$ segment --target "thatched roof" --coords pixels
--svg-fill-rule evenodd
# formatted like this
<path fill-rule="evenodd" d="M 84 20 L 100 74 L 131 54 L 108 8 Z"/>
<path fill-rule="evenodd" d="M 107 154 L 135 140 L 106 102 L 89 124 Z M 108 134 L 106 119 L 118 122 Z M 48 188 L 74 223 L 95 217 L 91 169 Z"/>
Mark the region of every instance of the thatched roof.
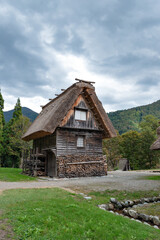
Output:
<path fill-rule="evenodd" d="M 60 124 L 63 119 L 67 114 L 78 97 L 81 93 L 83 95 L 84 99 L 87 98 L 91 103 L 98 117 L 98 121 L 99 121 L 102 127 L 104 135 L 104 137 L 114 137 L 116 136 L 116 132 L 101 103 L 98 99 L 96 95 L 94 86 L 90 83 L 82 82 L 84 81 L 79 81 L 71 86 L 43 107 L 42 110 L 38 116 L 23 136 L 22 139 L 27 141 L 38 138 L 48 135 L 52 134 L 55 130 Z"/>
<path fill-rule="evenodd" d="M 157 128 L 157 133 L 158 139 L 151 145 L 150 149 L 153 150 L 160 150 L 160 127 Z"/>

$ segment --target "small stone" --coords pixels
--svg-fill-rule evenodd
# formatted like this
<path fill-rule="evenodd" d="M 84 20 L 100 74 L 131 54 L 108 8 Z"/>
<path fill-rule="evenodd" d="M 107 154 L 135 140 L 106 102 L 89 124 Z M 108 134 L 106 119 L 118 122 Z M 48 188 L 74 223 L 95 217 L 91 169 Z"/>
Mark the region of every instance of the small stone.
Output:
<path fill-rule="evenodd" d="M 83 196 L 86 194 L 82 193 L 78 193 Z"/>
<path fill-rule="evenodd" d="M 120 203 L 124 209 L 125 206 L 125 203 L 124 202 L 120 202 Z"/>
<path fill-rule="evenodd" d="M 119 213 L 117 212 L 114 214 L 119 215 Z"/>
<path fill-rule="evenodd" d="M 124 203 L 125 207 L 128 207 L 129 206 L 128 201 L 125 201 Z"/>
<path fill-rule="evenodd" d="M 160 224 L 160 220 L 158 216 L 153 216 L 153 222 L 154 224 L 159 226 Z"/>
<path fill-rule="evenodd" d="M 113 213 L 115 213 L 111 210 L 108 212 Z"/>
<path fill-rule="evenodd" d="M 137 205 L 133 205 L 132 208 L 137 208 Z"/>
<path fill-rule="evenodd" d="M 89 200 L 93 199 L 91 198 L 93 197 L 85 196 L 84 199 Z"/>
<path fill-rule="evenodd" d="M 128 202 L 129 206 L 131 206 L 131 208 L 134 204 L 134 202 L 130 200 Z"/>
<path fill-rule="evenodd" d="M 110 210 L 114 210 L 114 205 L 110 203 L 109 205 L 108 203 L 108 209 Z"/>
<path fill-rule="evenodd" d="M 153 222 L 153 216 L 151 215 L 150 214 L 148 220 L 152 222 Z"/>
<path fill-rule="evenodd" d="M 117 209 L 122 209 L 122 206 L 120 202 L 117 202 L 115 206 L 116 206 Z"/>
<path fill-rule="evenodd" d="M 149 198 L 144 198 L 145 202 L 149 203 Z"/>
<path fill-rule="evenodd" d="M 136 205 L 140 207 L 144 205 L 140 203 L 141 204 Z"/>
<path fill-rule="evenodd" d="M 148 199 L 149 202 L 152 202 L 152 198 L 150 196 Z"/>
<path fill-rule="evenodd" d="M 137 199 L 133 201 L 136 205 L 139 203 L 139 200 Z"/>
<path fill-rule="evenodd" d="M 119 214 L 121 216 L 125 216 L 123 214 Z"/>
<path fill-rule="evenodd" d="M 156 197 L 155 197 L 152 198 L 155 203 L 157 199 Z"/>
<path fill-rule="evenodd" d="M 105 210 L 107 209 L 107 205 L 106 204 L 102 204 L 97 206 L 100 207 L 98 208 Z"/>
<path fill-rule="evenodd" d="M 124 215 L 128 215 L 128 213 L 127 209 L 123 209 L 123 211 L 122 211 Z"/>
<path fill-rule="evenodd" d="M 140 220 L 136 219 L 135 221 L 141 223 L 142 223 Z"/>
<path fill-rule="evenodd" d="M 146 222 L 144 222 L 145 225 L 152 226 Z"/>
<path fill-rule="evenodd" d="M 152 226 L 156 229 L 158 229 L 160 228 L 156 225 Z"/>
<path fill-rule="evenodd" d="M 128 211 L 129 215 L 135 219 L 138 218 L 138 213 L 135 211 L 131 209 L 131 210 Z"/>
<path fill-rule="evenodd" d="M 110 198 L 110 202 L 114 204 L 118 203 L 116 202 L 118 201 L 114 198 Z"/>
<path fill-rule="evenodd" d="M 145 199 L 143 197 L 141 200 L 141 204 L 142 202 L 144 205 Z"/>
<path fill-rule="evenodd" d="M 148 221 L 149 220 L 149 216 L 145 214 L 139 213 L 138 216 L 139 218 L 145 221 Z"/>

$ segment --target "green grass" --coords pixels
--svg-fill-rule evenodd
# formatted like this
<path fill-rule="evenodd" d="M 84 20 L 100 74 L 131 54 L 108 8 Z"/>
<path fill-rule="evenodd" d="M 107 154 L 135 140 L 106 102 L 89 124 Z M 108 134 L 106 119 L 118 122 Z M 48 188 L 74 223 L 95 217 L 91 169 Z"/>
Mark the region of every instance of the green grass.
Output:
<path fill-rule="evenodd" d="M 140 223 L 135 222 L 120 216 L 115 215 L 106 211 L 101 210 L 95 206 L 95 200 L 91 201 L 85 200 L 82 196 L 69 193 L 63 190 L 57 189 L 18 189 L 14 190 L 6 190 L 0 197 L 0 207 L 3 213 L 1 218 L 5 219 L 7 218 L 13 227 L 15 234 L 15 239 L 42 240 L 134 240 L 141 240 L 160 239 L 160 231 Z"/>
<path fill-rule="evenodd" d="M 105 203 L 109 203 L 111 197 L 115 198 L 120 201 L 126 200 L 130 200 L 141 199 L 141 198 L 157 196 L 159 195 L 159 192 L 157 191 L 133 191 L 135 192 L 127 191 L 109 190 L 105 190 L 107 191 L 99 192 L 90 192 L 89 195 L 92 196 L 93 200 L 92 201 L 94 205 Z"/>
<path fill-rule="evenodd" d="M 21 181 L 31 181 L 36 180 L 36 178 L 21 174 L 22 170 L 23 169 L 13 168 L 0 168 L 0 181 L 14 182 Z"/>
<path fill-rule="evenodd" d="M 139 207 L 136 208 L 136 210 L 137 212 L 142 213 L 149 215 L 155 216 L 155 215 L 159 217 L 160 219 L 160 203 L 150 203 L 143 206 Z"/>
<path fill-rule="evenodd" d="M 145 177 L 145 179 L 150 180 L 159 180 L 160 182 L 160 175 L 156 175 L 156 177 L 154 174 L 153 176 L 149 176 Z"/>

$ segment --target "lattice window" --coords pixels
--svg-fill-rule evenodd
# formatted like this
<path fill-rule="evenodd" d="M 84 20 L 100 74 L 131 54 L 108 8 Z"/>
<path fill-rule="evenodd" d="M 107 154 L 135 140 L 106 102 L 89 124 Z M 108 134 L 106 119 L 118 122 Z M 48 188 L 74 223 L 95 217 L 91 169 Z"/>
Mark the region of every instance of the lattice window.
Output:
<path fill-rule="evenodd" d="M 78 136 L 77 139 L 77 147 L 84 147 L 84 137 L 82 136 Z"/>
<path fill-rule="evenodd" d="M 75 111 L 75 120 L 79 120 L 86 121 L 86 111 L 76 110 Z"/>

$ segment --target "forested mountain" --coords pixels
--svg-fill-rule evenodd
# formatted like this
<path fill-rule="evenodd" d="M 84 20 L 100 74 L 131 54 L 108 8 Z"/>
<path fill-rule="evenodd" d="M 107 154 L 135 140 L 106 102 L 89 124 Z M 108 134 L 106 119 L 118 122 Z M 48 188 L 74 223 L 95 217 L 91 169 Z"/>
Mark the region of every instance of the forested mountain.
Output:
<path fill-rule="evenodd" d="M 160 100 L 157 101 L 151 104 L 146 105 L 133 108 L 126 110 L 114 111 L 116 112 L 110 112 L 108 115 L 114 126 L 116 130 L 118 130 L 120 134 L 124 133 L 130 130 L 134 130 L 139 131 L 139 124 L 142 120 L 144 116 L 148 115 L 152 115 L 160 119 Z"/>
<path fill-rule="evenodd" d="M 22 107 L 22 114 L 27 117 L 31 120 L 32 123 L 37 116 L 39 114 L 30 109 L 26 107 Z M 12 117 L 14 110 L 12 110 L 4 112 L 5 121 L 8 122 Z"/>
<path fill-rule="evenodd" d="M 139 131 L 139 123 L 142 121 L 143 117 L 150 114 L 160 119 L 160 100 L 158 100 L 158 101 L 151 104 L 146 105 L 133 108 L 126 110 L 122 110 L 108 113 L 108 115 L 114 126 L 116 130 L 118 130 L 120 134 L 124 133 L 130 130 L 135 130 Z M 36 117 L 37 117 L 38 113 L 35 112 L 28 108 L 24 107 L 22 107 L 22 111 L 23 115 L 27 117 L 33 122 Z M 13 112 L 15 110 L 12 110 L 4 112 L 4 116 L 6 121 L 7 122 L 12 118 Z"/>

